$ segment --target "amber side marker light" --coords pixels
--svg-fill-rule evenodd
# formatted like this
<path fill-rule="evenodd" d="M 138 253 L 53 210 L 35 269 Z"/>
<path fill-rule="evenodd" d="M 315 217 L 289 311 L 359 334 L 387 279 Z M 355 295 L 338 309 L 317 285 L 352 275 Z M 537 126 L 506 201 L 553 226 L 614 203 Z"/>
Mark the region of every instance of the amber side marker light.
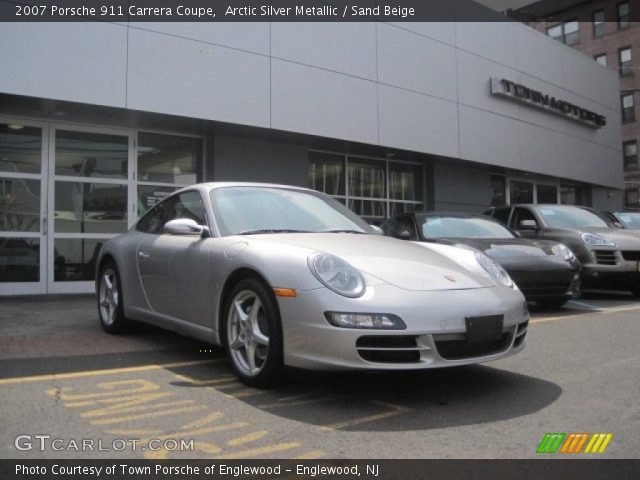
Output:
<path fill-rule="evenodd" d="M 288 297 L 292 298 L 297 296 L 297 292 L 293 289 L 285 288 L 273 288 L 273 291 L 276 296 L 284 297 Z"/>

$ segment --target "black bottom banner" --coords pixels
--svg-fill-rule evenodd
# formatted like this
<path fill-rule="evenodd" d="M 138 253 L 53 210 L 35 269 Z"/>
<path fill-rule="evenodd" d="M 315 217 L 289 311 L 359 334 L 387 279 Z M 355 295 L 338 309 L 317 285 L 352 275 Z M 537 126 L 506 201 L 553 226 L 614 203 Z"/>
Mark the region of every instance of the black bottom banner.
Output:
<path fill-rule="evenodd" d="M 547 459 L 533 460 L 301 460 L 134 460 L 121 459 L 109 460 L 83 460 L 0 460 L 0 476 L 1 480 L 12 479 L 133 479 L 137 480 L 175 478 L 186 479 L 223 478 L 231 480 L 262 479 L 342 479 L 346 480 L 365 479 L 379 479 L 384 480 L 399 479 L 476 480 L 488 478 L 495 480 L 510 479 L 525 480 L 529 479 L 546 480 L 562 479 L 599 480 L 611 479 L 620 480 L 640 478 L 640 460 L 594 460 L 584 459 L 562 460 Z"/>

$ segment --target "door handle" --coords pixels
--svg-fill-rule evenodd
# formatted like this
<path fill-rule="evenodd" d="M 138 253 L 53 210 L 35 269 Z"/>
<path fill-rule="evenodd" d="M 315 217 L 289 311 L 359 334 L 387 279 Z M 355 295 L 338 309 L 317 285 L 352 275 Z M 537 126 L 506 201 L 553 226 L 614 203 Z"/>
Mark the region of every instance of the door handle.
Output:
<path fill-rule="evenodd" d="M 150 258 L 150 254 L 144 251 L 140 250 L 138 253 L 138 256 L 140 260 L 147 260 Z"/>

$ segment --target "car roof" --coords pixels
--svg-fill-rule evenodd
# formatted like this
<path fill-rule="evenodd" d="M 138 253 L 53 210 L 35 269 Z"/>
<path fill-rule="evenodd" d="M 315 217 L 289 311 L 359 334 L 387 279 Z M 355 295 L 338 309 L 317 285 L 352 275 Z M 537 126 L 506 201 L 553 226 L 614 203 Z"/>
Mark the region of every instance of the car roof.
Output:
<path fill-rule="evenodd" d="M 444 216 L 459 217 L 468 218 L 477 217 L 486 219 L 493 220 L 493 218 L 484 214 L 480 213 L 471 212 L 447 211 L 431 211 L 427 212 L 413 212 L 409 214 L 415 216 L 419 215 L 432 217 L 435 216 Z M 405 214 L 400 214 L 395 216 L 403 215 L 407 215 Z"/>
<path fill-rule="evenodd" d="M 312 189 L 291 185 L 255 182 L 240 182 L 226 181 L 224 182 L 204 182 L 191 185 L 183 188 L 177 191 L 182 191 L 197 188 L 199 189 L 212 190 L 220 188 L 233 187 L 251 187 L 274 188 L 281 188 L 294 189 L 304 191 L 316 191 Z"/>

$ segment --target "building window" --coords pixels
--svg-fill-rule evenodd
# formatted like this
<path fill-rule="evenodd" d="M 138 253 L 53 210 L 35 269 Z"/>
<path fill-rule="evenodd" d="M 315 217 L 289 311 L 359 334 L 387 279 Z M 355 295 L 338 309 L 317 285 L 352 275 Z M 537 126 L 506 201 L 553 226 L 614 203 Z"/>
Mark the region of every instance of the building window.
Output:
<path fill-rule="evenodd" d="M 629 75 L 633 73 L 632 67 L 632 63 L 631 48 L 627 47 L 619 50 L 619 70 L 621 75 Z"/>
<path fill-rule="evenodd" d="M 606 53 L 604 53 L 602 54 L 596 55 L 594 58 L 595 61 L 601 65 L 606 67 L 607 65 L 607 57 Z"/>
<path fill-rule="evenodd" d="M 495 175 L 491 175 L 490 179 L 491 197 L 491 206 L 495 207 L 502 206 L 506 205 L 506 180 L 504 176 Z"/>
<path fill-rule="evenodd" d="M 634 188 L 635 189 L 625 189 L 625 208 L 638 208 L 640 205 L 640 197 L 639 190 Z"/>
<path fill-rule="evenodd" d="M 560 198 L 561 204 L 568 205 L 585 205 L 585 192 L 583 187 L 576 186 L 570 185 L 560 185 Z"/>
<path fill-rule="evenodd" d="M 617 21 L 619 29 L 624 29 L 630 27 L 630 9 L 628 1 L 627 2 L 617 4 Z"/>
<path fill-rule="evenodd" d="M 628 141 L 623 143 L 624 171 L 629 171 L 638 170 L 637 151 L 637 145 L 636 141 Z"/>
<path fill-rule="evenodd" d="M 554 185 L 536 184 L 537 204 L 558 204 L 558 187 Z"/>
<path fill-rule="evenodd" d="M 605 29 L 606 25 L 605 20 L 605 14 L 604 10 L 600 10 L 593 13 L 593 31 L 594 37 L 599 37 L 605 35 Z"/>
<path fill-rule="evenodd" d="M 635 121 L 635 117 L 634 98 L 633 93 L 626 93 L 621 96 L 622 115 L 622 119 L 623 123 L 627 123 Z"/>
<path fill-rule="evenodd" d="M 197 183 L 200 179 L 202 160 L 202 140 L 198 138 L 140 132 L 138 136 L 137 149 L 137 164 L 138 168 L 137 179 L 137 212 L 140 216 L 171 193 L 182 187 Z"/>
<path fill-rule="evenodd" d="M 423 166 L 418 164 L 341 154 L 309 151 L 309 184 L 310 188 L 327 193 L 343 203 L 370 223 L 379 224 L 387 218 L 401 213 L 421 210 L 423 205 Z"/>
<path fill-rule="evenodd" d="M 550 27 L 547 30 L 547 35 L 555 40 L 559 41 L 567 45 L 573 45 L 579 43 L 579 26 L 578 22 L 574 20 L 561 24 Z"/>
<path fill-rule="evenodd" d="M 510 194 L 509 196 L 511 205 L 525 203 L 525 204 L 534 202 L 533 191 L 533 183 L 527 182 L 514 181 L 512 180 L 509 185 L 510 187 Z"/>

